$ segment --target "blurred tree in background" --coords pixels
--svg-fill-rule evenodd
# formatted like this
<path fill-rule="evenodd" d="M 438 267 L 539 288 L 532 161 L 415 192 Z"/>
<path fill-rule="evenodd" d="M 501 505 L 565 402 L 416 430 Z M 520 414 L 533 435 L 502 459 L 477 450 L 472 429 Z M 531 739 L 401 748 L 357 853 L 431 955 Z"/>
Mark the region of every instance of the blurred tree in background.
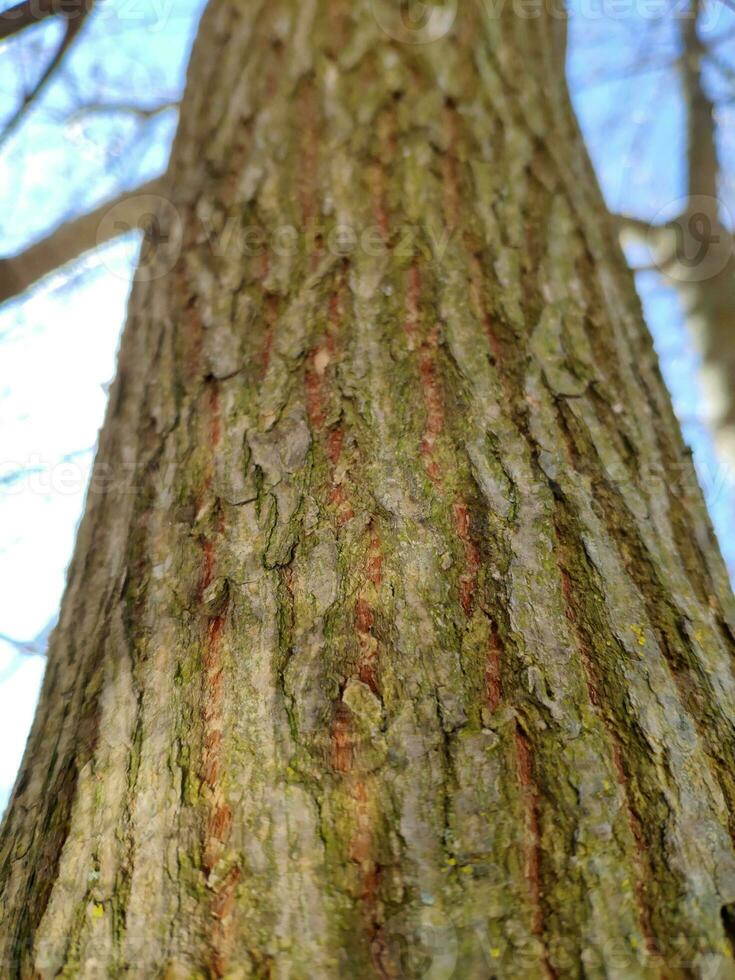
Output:
<path fill-rule="evenodd" d="M 733 489 L 735 466 L 735 370 L 732 219 L 734 203 L 735 145 L 731 120 L 735 90 L 735 24 L 728 4 L 693 2 L 680 6 L 654 3 L 580 9 L 573 19 L 570 66 L 572 91 L 609 205 L 619 224 L 633 267 L 639 269 L 637 283 L 688 441 L 694 448 L 700 474 L 726 557 L 732 567 L 735 549 L 730 531 L 734 502 Z M 711 448 L 705 427 L 715 440 Z"/>

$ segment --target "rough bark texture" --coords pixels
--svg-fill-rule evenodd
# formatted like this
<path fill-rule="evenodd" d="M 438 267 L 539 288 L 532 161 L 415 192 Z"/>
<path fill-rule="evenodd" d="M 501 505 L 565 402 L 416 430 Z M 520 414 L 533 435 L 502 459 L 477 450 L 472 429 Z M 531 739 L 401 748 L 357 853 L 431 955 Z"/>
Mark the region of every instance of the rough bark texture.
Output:
<path fill-rule="evenodd" d="M 314 0 L 212 1 L 201 26 L 172 164 L 171 197 L 183 221 L 183 254 L 171 273 L 136 285 L 91 490 L 30 743 L 2 834 L 2 974 L 11 977 L 629 977 L 733 976 L 735 770 L 733 601 L 631 285 L 568 107 L 559 21 L 494 16 L 493 5 L 462 4 L 449 34 L 429 44 L 400 43 L 380 28 L 383 7 Z M 159 250 L 160 271 L 169 267 L 175 236 Z M 263 249 L 241 230 L 265 228 Z"/>

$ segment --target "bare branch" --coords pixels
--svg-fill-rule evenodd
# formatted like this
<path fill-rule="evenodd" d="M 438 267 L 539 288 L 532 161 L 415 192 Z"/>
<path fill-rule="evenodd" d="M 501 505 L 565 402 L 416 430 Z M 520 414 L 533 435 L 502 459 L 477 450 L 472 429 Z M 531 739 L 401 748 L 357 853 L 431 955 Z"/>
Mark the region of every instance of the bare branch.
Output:
<path fill-rule="evenodd" d="M 611 214 L 623 244 L 628 239 L 647 247 L 653 257 L 652 262 L 632 267 L 634 272 L 645 272 L 654 271 L 667 273 L 675 266 L 677 259 L 677 238 L 676 227 L 681 218 L 677 217 L 674 221 L 658 225 L 627 214 Z"/>
<path fill-rule="evenodd" d="M 0 135 L 0 147 L 4 144 L 22 123 L 31 107 L 56 74 L 86 20 L 88 15 L 92 8 L 92 4 L 87 5 L 84 0 L 80 0 L 79 9 L 70 13 L 64 12 L 65 26 L 64 33 L 49 63 L 30 92 L 24 96 L 18 108 L 5 125 Z M 52 13 L 58 8 L 58 4 L 54 3 Z M 39 0 L 32 0 L 34 7 Z"/>
<path fill-rule="evenodd" d="M 128 103 L 100 102 L 87 103 L 79 106 L 68 116 L 68 121 L 73 122 L 88 115 L 104 115 L 113 114 L 130 115 L 146 120 L 161 114 L 171 109 L 178 109 L 180 104 L 179 100 L 169 100 L 152 106 L 145 106 Z"/>
<path fill-rule="evenodd" d="M 23 0 L 0 14 L 0 42 L 5 40 L 40 22 L 50 16 L 55 15 L 58 11 L 58 4 L 50 0 Z"/>
<path fill-rule="evenodd" d="M 0 487 L 12 485 L 31 476 L 42 474 L 48 472 L 49 466 L 29 466 L 25 467 L 20 467 L 7 473 L 0 475 Z M 54 465 L 71 462 L 87 455 L 93 452 L 95 446 L 89 446 L 87 448 L 70 452 L 60 457 Z"/>
<path fill-rule="evenodd" d="M 640 240 L 647 240 L 651 232 L 653 227 L 648 221 L 626 214 L 613 214 L 612 217 L 618 228 L 619 234 L 629 233 Z"/>
<path fill-rule="evenodd" d="M 90 212 L 63 224 L 48 236 L 12 257 L 0 259 L 0 304 L 19 295 L 49 274 L 125 230 L 124 226 L 135 227 L 140 215 L 140 199 L 142 195 L 160 194 L 163 187 L 163 178 L 158 178 L 101 205 Z M 101 224 L 103 218 L 113 206 L 118 208 L 117 232 L 109 223 Z"/>
<path fill-rule="evenodd" d="M 49 638 L 58 620 L 57 615 L 54 615 L 46 624 L 40 632 L 31 641 L 21 641 L 0 632 L 0 641 L 4 642 L 14 647 L 18 652 L 28 655 L 44 656 L 48 647 Z"/>
<path fill-rule="evenodd" d="M 42 650 L 32 641 L 20 641 L 0 632 L 0 641 L 14 647 L 20 653 L 28 655 L 43 655 L 45 651 L 45 646 Z"/>

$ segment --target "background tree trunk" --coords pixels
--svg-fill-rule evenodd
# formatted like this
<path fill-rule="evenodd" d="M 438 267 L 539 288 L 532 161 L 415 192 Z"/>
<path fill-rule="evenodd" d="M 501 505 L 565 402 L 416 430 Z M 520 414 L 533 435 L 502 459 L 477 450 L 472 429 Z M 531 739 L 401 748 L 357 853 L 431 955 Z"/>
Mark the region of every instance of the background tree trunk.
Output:
<path fill-rule="evenodd" d="M 2 971 L 5 976 L 554 977 L 732 976 L 735 886 L 734 642 L 732 598 L 633 290 L 570 112 L 563 77 L 563 23 L 551 17 L 498 16 L 498 6 L 463 3 L 444 37 L 419 44 L 452 20 L 441 6 L 423 28 L 391 20 L 392 6 L 289 0 L 243 3 L 212 0 L 200 28 L 171 169 L 170 197 L 133 293 L 119 367 L 36 721 L 2 834 Z"/>

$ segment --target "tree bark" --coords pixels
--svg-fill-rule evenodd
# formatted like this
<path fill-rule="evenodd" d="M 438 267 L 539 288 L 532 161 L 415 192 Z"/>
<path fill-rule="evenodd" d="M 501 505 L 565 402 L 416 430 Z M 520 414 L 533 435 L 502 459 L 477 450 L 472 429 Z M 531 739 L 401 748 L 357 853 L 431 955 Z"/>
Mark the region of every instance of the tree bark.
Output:
<path fill-rule="evenodd" d="M 211 0 L 199 32 L 170 171 L 170 213 L 134 289 L 109 409 L 36 720 L 2 834 L 0 950 L 7 977 L 628 977 L 733 976 L 735 877 L 735 644 L 731 593 L 634 292 L 569 108 L 563 73 L 563 23 L 548 14 L 528 20 L 477 2 L 432 15 L 442 37 L 424 44 L 381 3 Z"/>

